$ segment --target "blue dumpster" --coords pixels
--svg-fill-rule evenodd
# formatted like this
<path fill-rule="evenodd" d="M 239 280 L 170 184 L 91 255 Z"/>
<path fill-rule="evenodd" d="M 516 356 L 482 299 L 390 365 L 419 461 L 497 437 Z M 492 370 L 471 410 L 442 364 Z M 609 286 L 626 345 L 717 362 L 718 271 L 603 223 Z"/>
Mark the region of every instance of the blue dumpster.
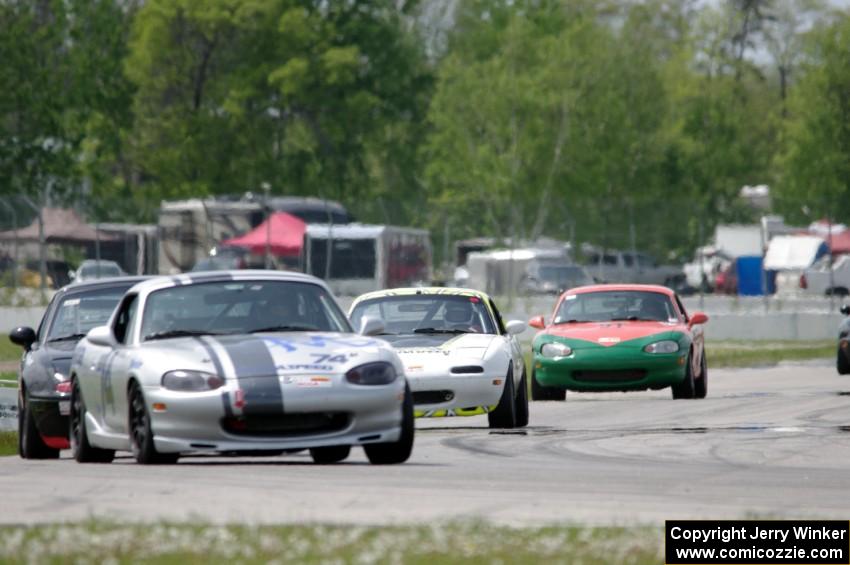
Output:
<path fill-rule="evenodd" d="M 736 269 L 738 284 L 738 294 L 744 296 L 758 296 L 764 294 L 762 286 L 762 256 L 741 256 L 736 259 Z M 765 273 L 765 282 L 768 294 L 773 294 L 775 286 L 775 272 Z"/>

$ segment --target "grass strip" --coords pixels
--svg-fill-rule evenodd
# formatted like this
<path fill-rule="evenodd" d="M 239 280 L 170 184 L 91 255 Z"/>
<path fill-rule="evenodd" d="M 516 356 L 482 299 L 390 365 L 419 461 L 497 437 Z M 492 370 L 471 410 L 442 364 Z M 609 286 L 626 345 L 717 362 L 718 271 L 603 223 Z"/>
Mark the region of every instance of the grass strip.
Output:
<path fill-rule="evenodd" d="M 13 372 L 6 371 L 2 371 L 0 374 L 0 387 L 4 387 L 13 388 L 17 389 L 18 385 L 17 380 L 17 373 Z"/>
<path fill-rule="evenodd" d="M 18 437 L 17 432 L 13 431 L 0 431 L 0 456 L 17 455 L 17 447 Z M 0 562 L 2 562 L 1 558 Z"/>
<path fill-rule="evenodd" d="M 662 562 L 662 531 L 647 527 L 617 528 L 598 528 L 579 526 L 528 528 L 519 529 L 495 526 L 481 522 L 453 522 L 442 524 L 403 526 L 298 525 L 284 526 L 209 525 L 186 523 L 120 525 L 98 521 L 74 524 L 27 526 L 6 526 L 0 530 L 0 563 L 199 563 L 397 563 L 429 565 L 447 562 L 473 564 L 512 563 L 655 564 Z"/>
<path fill-rule="evenodd" d="M 738 341 L 732 342 L 706 342 L 706 354 L 709 367 L 739 367 L 770 366 L 785 361 L 802 361 L 834 358 L 837 351 L 837 342 L 833 340 L 827 341 L 810 341 L 742 342 Z"/>
<path fill-rule="evenodd" d="M 21 347 L 12 343 L 9 338 L 7 333 L 3 335 L 0 335 L 0 361 L 18 361 L 21 359 L 22 351 Z"/>

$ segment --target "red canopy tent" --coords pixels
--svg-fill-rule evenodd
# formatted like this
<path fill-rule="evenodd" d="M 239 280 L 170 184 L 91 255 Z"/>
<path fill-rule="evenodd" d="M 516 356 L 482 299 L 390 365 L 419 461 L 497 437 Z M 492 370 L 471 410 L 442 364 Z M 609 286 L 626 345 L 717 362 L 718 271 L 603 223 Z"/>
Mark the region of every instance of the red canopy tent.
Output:
<path fill-rule="evenodd" d="M 248 249 L 251 253 L 260 255 L 265 252 L 267 239 L 268 239 L 270 252 L 274 255 L 281 257 L 298 257 L 301 252 L 306 225 L 300 218 L 284 212 L 275 212 L 263 222 L 254 229 L 243 235 L 223 241 L 222 246 L 234 246 Z"/>
<path fill-rule="evenodd" d="M 833 233 L 830 239 L 830 235 L 821 235 L 830 247 L 832 252 L 834 255 L 850 253 L 850 230 L 845 230 L 837 233 Z"/>

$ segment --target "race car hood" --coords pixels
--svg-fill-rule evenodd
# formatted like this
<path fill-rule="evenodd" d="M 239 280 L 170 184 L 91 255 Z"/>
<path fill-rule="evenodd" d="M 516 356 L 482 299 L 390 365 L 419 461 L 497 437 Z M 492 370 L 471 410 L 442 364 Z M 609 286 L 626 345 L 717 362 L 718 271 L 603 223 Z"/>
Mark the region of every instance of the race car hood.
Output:
<path fill-rule="evenodd" d="M 576 323 L 553 325 L 540 334 L 572 340 L 578 340 L 596 345 L 610 346 L 654 336 L 662 340 L 674 332 L 684 332 L 685 328 L 682 324 L 668 322 L 646 321 L 615 321 L 617 322 Z"/>
<path fill-rule="evenodd" d="M 213 371 L 225 374 L 235 373 L 240 378 L 264 377 L 285 374 L 309 373 L 338 374 L 362 363 L 377 361 L 391 362 L 401 370 L 390 345 L 378 339 L 349 334 L 314 332 L 284 332 L 174 338 L 145 342 L 139 349 L 140 357 L 132 362 L 139 366 L 143 363 L 156 364 L 159 359 L 166 359 L 172 370 L 177 368 Z"/>
<path fill-rule="evenodd" d="M 466 358 L 482 359 L 496 336 L 484 334 L 468 333 L 459 335 L 447 334 L 409 334 L 394 336 L 383 336 L 385 340 L 392 344 L 402 359 L 409 359 L 413 357 L 421 357 L 425 361 L 437 354 L 443 354 L 440 356 L 462 356 Z"/>
<path fill-rule="evenodd" d="M 68 341 L 60 341 L 48 343 L 44 350 L 48 357 L 54 372 L 62 374 L 67 378 L 69 374 L 73 351 L 78 341 L 79 340 L 72 340 Z"/>

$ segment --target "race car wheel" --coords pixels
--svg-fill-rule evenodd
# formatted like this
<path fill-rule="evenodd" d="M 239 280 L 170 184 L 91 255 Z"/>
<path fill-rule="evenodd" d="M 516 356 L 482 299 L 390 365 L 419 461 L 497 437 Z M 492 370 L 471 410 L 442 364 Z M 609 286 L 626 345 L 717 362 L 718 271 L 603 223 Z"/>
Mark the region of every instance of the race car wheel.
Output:
<path fill-rule="evenodd" d="M 320 464 L 330 464 L 339 462 L 345 459 L 349 456 L 351 449 L 351 445 L 338 445 L 334 446 L 330 446 L 311 448 L 310 453 L 315 463 Z"/>
<path fill-rule="evenodd" d="M 695 397 L 695 381 L 691 365 L 692 365 L 690 355 L 686 362 L 686 370 L 684 379 L 681 383 L 672 385 L 672 397 L 675 399 L 691 399 Z"/>
<path fill-rule="evenodd" d="M 402 407 L 401 435 L 397 442 L 368 444 L 363 446 L 367 457 L 372 464 L 397 464 L 405 462 L 411 454 L 414 440 L 414 415 L 412 394 L 408 385 L 406 385 Z"/>
<path fill-rule="evenodd" d="M 531 385 L 532 401 L 564 401 L 566 398 L 566 390 L 542 385 L 537 380 L 533 370 L 531 380 Z"/>
<path fill-rule="evenodd" d="M 516 418 L 516 427 L 524 427 L 528 425 L 529 419 L 528 394 L 528 384 L 525 369 L 523 369 L 523 373 L 519 385 L 519 389 L 516 395 L 516 406 L 515 410 Z"/>
<path fill-rule="evenodd" d="M 700 370 L 700 377 L 695 380 L 694 387 L 695 392 L 693 397 L 700 399 L 705 398 L 707 394 L 708 377 L 706 357 L 704 350 L 703 352 Z"/>
<path fill-rule="evenodd" d="M 22 388 L 19 393 L 18 400 L 18 451 L 21 458 L 28 459 L 55 459 L 59 458 L 59 450 L 50 447 L 45 444 L 41 437 L 37 427 L 32 413 L 29 408 L 29 392 Z"/>
<path fill-rule="evenodd" d="M 517 425 L 516 402 L 515 395 L 515 387 L 512 375 L 512 370 L 510 367 L 505 378 L 505 383 L 500 400 L 496 408 L 492 411 L 488 413 L 489 427 L 506 429 L 515 428 Z"/>
<path fill-rule="evenodd" d="M 840 375 L 850 374 L 850 362 L 842 349 L 838 349 L 837 356 L 837 370 Z"/>
<path fill-rule="evenodd" d="M 112 463 L 115 454 L 114 450 L 103 449 L 92 446 L 88 441 L 85 416 L 87 411 L 81 393 L 78 381 L 73 378 L 70 403 L 69 427 L 70 444 L 72 455 L 77 462 L 84 463 Z"/>
<path fill-rule="evenodd" d="M 178 453 L 160 453 L 156 450 L 148 411 L 142 390 L 138 382 L 133 381 L 130 386 L 128 394 L 130 442 L 133 454 L 137 462 L 141 464 L 175 464 L 179 457 Z"/>

